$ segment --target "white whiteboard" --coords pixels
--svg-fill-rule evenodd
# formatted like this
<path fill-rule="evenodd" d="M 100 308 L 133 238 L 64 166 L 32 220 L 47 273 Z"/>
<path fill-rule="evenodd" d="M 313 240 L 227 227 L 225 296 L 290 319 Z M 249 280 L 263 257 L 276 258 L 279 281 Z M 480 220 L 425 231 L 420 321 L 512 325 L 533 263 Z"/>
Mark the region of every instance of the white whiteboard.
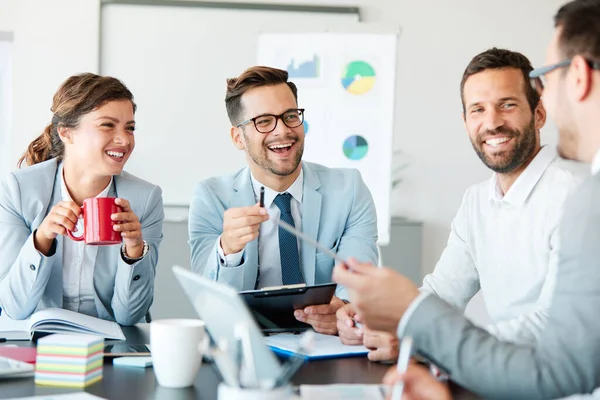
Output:
<path fill-rule="evenodd" d="M 11 72 L 12 58 L 12 35 L 0 32 L 0 177 L 2 177 L 11 170 L 13 166 L 9 165 L 10 155 L 10 136 L 11 126 L 12 104 L 12 92 L 11 88 L 12 84 L 12 76 Z"/>
<path fill-rule="evenodd" d="M 297 86 L 300 98 L 299 106 L 307 109 L 304 117 L 306 133 L 304 159 L 331 167 L 354 168 L 359 170 L 373 197 L 377 212 L 378 244 L 385 245 L 389 244 L 390 228 L 390 202 L 392 175 L 392 147 L 393 143 L 396 66 L 397 33 L 343 33 L 331 32 L 298 34 L 294 33 L 264 33 L 259 36 L 259 63 L 287 70 Z"/>
<path fill-rule="evenodd" d="M 231 142 L 224 100 L 226 78 L 237 76 L 246 68 L 256 64 L 258 32 L 308 28 L 318 30 L 358 23 L 358 15 L 311 12 L 140 5 L 113 4 L 107 3 L 102 6 L 101 18 L 100 73 L 120 78 L 133 92 L 138 108 L 136 116 L 136 148 L 126 166 L 126 170 L 163 188 L 164 205 L 189 205 L 194 185 L 204 178 L 231 173 L 246 165 L 243 152 L 236 149 Z"/>

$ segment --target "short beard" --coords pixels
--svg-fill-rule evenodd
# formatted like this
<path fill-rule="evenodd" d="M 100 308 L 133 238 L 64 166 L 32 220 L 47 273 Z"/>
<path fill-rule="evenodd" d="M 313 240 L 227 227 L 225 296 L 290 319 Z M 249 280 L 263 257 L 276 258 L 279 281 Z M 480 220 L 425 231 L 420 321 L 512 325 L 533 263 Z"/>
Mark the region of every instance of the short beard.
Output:
<path fill-rule="evenodd" d="M 297 169 L 301 161 L 303 155 L 304 145 L 303 141 L 296 140 L 295 146 L 298 146 L 298 150 L 290 168 L 281 167 L 269 160 L 265 153 L 261 153 L 259 152 L 255 153 L 250 145 L 250 141 L 246 134 L 245 129 L 242 129 L 246 147 L 248 154 L 255 164 L 266 170 L 267 170 L 276 175 L 284 177 L 293 174 Z M 271 151 L 267 149 L 266 151 Z"/>
<path fill-rule="evenodd" d="M 497 173 L 509 173 L 520 167 L 534 155 L 536 147 L 536 139 L 535 122 L 533 118 L 523 132 L 516 129 L 515 130 L 504 127 L 499 128 L 494 131 L 487 131 L 477 137 L 476 142 L 472 141 L 472 146 L 481 160 L 488 168 Z M 516 144 L 512 152 L 508 158 L 499 162 L 495 162 L 486 155 L 482 148 L 483 144 L 480 137 L 491 134 L 495 135 L 504 134 L 516 140 Z"/>

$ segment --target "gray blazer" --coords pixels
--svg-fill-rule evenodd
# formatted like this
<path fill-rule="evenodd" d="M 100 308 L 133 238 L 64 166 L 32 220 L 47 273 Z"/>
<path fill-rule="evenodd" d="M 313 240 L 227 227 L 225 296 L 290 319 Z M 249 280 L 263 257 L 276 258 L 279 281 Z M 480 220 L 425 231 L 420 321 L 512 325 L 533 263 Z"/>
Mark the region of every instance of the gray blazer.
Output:
<path fill-rule="evenodd" d="M 302 161 L 302 167 L 304 172 L 302 230 L 344 258 L 353 256 L 362 261 L 377 264 L 378 258 L 377 243 L 377 218 L 373 199 L 358 170 L 352 169 L 328 168 L 321 165 Z M 250 206 L 256 203 L 249 168 L 244 168 L 230 176 L 211 178 L 199 183 L 196 187 L 190 207 L 189 230 L 192 271 L 211 279 L 226 283 L 240 291 L 255 289 L 258 270 L 258 240 L 246 244 L 246 255 L 241 265 L 234 267 L 220 267 L 217 239 L 222 234 L 224 213 L 228 208 Z M 310 245 L 302 245 L 300 257 L 304 276 L 308 285 L 330 283 L 335 260 Z M 338 285 L 337 296 L 347 298 L 345 290 Z"/>
<path fill-rule="evenodd" d="M 9 174 L 6 180 L 0 183 L 0 309 L 13 319 L 27 319 L 33 312 L 46 308 L 55 307 L 62 308 L 63 290 L 62 273 L 63 241 L 71 239 L 61 236 L 57 237 L 56 253 L 49 257 L 42 256 L 34 247 L 33 234 L 53 206 L 61 201 L 61 176 L 57 173 L 59 164 L 53 159 Z M 115 321 L 123 325 L 131 325 L 142 321 L 153 302 L 155 270 L 158 260 L 158 250 L 162 237 L 162 225 L 164 217 L 161 188 L 123 172 L 114 178 L 108 196 L 124 198 L 129 201 L 133 210 L 140 219 L 144 239 L 149 244 L 149 253 L 141 260 L 132 265 L 126 263 L 121 259 L 120 246 L 103 246 L 98 249 L 94 273 L 95 303 L 99 318 Z"/>
<path fill-rule="evenodd" d="M 407 323 L 404 334 L 413 337 L 416 350 L 449 372 L 453 380 L 486 398 L 535 399 L 552 399 L 578 393 L 589 393 L 600 384 L 600 174 L 589 178 L 566 200 L 564 215 L 559 228 L 559 235 L 561 239 L 555 291 L 548 314 L 547 324 L 536 345 L 527 346 L 505 343 L 469 322 L 461 312 L 433 295 L 428 296 L 417 307 Z"/>

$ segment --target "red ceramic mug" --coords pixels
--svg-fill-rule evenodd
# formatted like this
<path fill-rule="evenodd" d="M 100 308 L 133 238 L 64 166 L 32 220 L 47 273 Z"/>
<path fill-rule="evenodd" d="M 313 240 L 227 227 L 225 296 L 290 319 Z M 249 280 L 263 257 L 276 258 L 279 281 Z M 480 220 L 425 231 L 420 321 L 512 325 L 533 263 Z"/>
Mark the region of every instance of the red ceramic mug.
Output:
<path fill-rule="evenodd" d="M 116 231 L 112 228 L 117 222 L 111 219 L 112 214 L 121 212 L 121 208 L 115 203 L 116 198 L 112 197 L 101 197 L 97 198 L 91 198 L 85 199 L 81 208 L 84 222 L 83 234 L 79 236 L 75 236 L 72 231 L 67 231 L 69 237 L 76 241 L 83 241 L 89 245 L 111 245 L 120 244 L 122 240 L 121 232 Z"/>

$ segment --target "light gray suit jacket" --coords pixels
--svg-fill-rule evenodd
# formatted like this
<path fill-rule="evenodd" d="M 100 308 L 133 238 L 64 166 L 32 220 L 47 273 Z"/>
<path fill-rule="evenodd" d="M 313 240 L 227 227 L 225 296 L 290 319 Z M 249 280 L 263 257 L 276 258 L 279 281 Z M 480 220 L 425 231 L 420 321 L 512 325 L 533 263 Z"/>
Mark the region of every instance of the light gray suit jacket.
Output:
<path fill-rule="evenodd" d="M 33 312 L 50 307 L 62 308 L 63 302 L 62 260 L 63 256 L 63 242 L 70 239 L 58 235 L 56 251 L 53 256 L 45 257 L 34 248 L 33 235 L 52 207 L 61 201 L 61 181 L 58 162 L 54 159 L 12 172 L 0 185 L 0 309 L 13 319 L 27 319 Z M 162 237 L 163 210 L 161 188 L 123 172 L 114 178 L 109 193 L 109 197 L 120 197 L 128 200 L 141 223 L 143 236 L 149 246 L 149 252 L 143 259 L 131 265 L 122 260 L 120 246 L 103 246 L 98 249 L 94 273 L 95 303 L 99 318 L 115 321 L 123 325 L 131 325 L 142 321 L 153 302 L 155 270 L 158 260 L 158 250 Z"/>
<path fill-rule="evenodd" d="M 372 197 L 359 172 L 354 169 L 335 169 L 308 162 L 302 162 L 304 176 L 302 210 L 302 231 L 339 254 L 343 259 L 352 256 L 362 261 L 377 264 L 378 259 L 377 242 L 377 217 Z M 196 187 L 190 207 L 189 230 L 191 253 L 191 266 L 193 271 L 211 279 L 227 283 L 239 291 L 254 289 L 257 281 L 258 263 L 258 239 L 246 244 L 244 259 L 241 265 L 234 267 L 220 267 L 217 238 L 222 234 L 224 213 L 228 208 L 251 206 L 256 204 L 249 168 L 243 168 L 231 176 L 210 178 L 199 183 Z M 304 243 L 301 247 L 301 266 L 307 285 L 330 283 L 334 261 L 328 255 L 316 250 L 313 246 Z M 342 288 L 338 287 L 337 295 L 342 298 L 348 298 Z"/>
<path fill-rule="evenodd" d="M 519 399 L 553 399 L 577 393 L 589 393 L 600 384 L 600 174 L 587 179 L 565 202 L 565 209 L 559 230 L 561 241 L 555 291 L 548 314 L 547 324 L 536 345 L 528 346 L 505 343 L 469 322 L 458 309 L 452 307 L 435 296 L 430 295 L 419 304 L 408 320 L 403 334 L 413 337 L 417 351 L 449 372 L 453 380 L 486 398 Z"/>

